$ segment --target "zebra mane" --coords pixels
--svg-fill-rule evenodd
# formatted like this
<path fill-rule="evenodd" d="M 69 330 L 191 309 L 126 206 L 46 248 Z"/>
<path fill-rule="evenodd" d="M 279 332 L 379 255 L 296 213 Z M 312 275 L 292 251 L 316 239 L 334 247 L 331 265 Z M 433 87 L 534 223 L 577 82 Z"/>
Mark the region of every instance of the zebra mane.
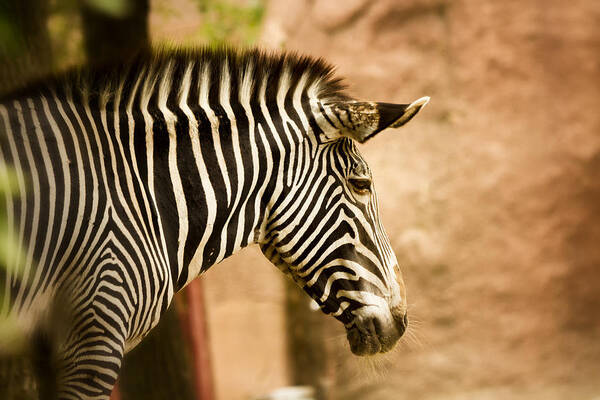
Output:
<path fill-rule="evenodd" d="M 171 75 L 171 89 L 178 88 L 186 69 L 192 65 L 198 70 L 203 67 L 208 67 L 214 80 L 211 85 L 219 84 L 217 78 L 226 65 L 232 77 L 241 77 L 248 73 L 253 75 L 251 80 L 255 86 L 267 78 L 266 97 L 275 96 L 283 73 L 289 78 L 291 88 L 304 78 L 303 84 L 308 88 L 312 86 L 318 99 L 338 100 L 351 98 L 344 92 L 345 86 L 342 78 L 334 76 L 334 67 L 321 58 L 315 58 L 294 52 L 276 51 L 267 51 L 256 49 L 238 49 L 230 47 L 201 47 L 199 48 L 161 48 L 139 52 L 125 61 L 119 60 L 115 63 L 102 65 L 77 67 L 39 80 L 27 86 L 0 97 L 0 101 L 30 95 L 50 89 L 59 93 L 66 89 L 76 97 L 83 94 L 91 101 L 109 101 L 111 94 L 115 92 L 119 86 L 125 85 L 124 90 L 134 84 L 140 74 L 146 74 L 145 80 L 160 79 L 161 75 L 168 71 Z"/>

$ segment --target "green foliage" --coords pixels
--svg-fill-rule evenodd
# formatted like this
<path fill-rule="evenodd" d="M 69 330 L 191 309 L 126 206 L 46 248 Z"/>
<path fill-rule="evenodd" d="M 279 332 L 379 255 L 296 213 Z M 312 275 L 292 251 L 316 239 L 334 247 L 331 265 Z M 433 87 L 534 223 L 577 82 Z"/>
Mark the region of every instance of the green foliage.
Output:
<path fill-rule="evenodd" d="M 15 196 L 17 191 L 17 182 L 15 173 L 4 164 L 0 164 L 0 286 L 0 305 L 4 302 L 6 293 L 4 293 L 4 282 L 1 278 L 5 277 L 5 271 L 11 268 L 13 276 L 21 276 L 22 259 L 16 234 L 14 232 L 7 215 L 7 200 L 9 196 Z M 21 347 L 24 339 L 16 321 L 11 317 L 4 315 L 0 315 L 0 352 L 4 355 Z"/>
<path fill-rule="evenodd" d="M 200 32 L 201 36 L 212 45 L 220 45 L 230 43 L 241 45 L 251 45 L 256 41 L 260 32 L 261 23 L 264 13 L 264 1 L 260 0 L 248 1 L 246 5 L 237 4 L 230 0 L 196 0 L 202 13 L 204 18 Z"/>
<path fill-rule="evenodd" d="M 0 268 L 5 269 L 11 266 L 17 266 L 20 259 L 16 236 L 12 228 L 9 224 L 7 212 L 7 206 L 6 202 L 8 195 L 12 196 L 16 194 L 17 186 L 16 177 L 13 171 L 9 169 L 4 165 L 0 165 Z M 16 268 L 16 273 L 20 268 Z"/>
<path fill-rule="evenodd" d="M 5 56 L 10 56 L 19 50 L 18 41 L 18 35 L 17 30 L 13 21 L 11 21 L 10 16 L 4 13 L 0 13 L 0 55 Z"/>
<path fill-rule="evenodd" d="M 84 0 L 85 3 L 92 8 L 109 16 L 118 18 L 123 17 L 130 14 L 133 8 L 130 0 Z"/>

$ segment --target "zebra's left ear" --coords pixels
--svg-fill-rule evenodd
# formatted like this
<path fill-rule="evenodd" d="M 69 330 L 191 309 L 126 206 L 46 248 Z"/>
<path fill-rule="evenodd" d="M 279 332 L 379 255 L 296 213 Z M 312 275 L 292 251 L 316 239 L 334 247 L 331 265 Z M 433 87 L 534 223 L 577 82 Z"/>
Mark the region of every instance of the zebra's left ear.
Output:
<path fill-rule="evenodd" d="M 398 128 L 405 124 L 409 121 L 428 103 L 430 98 L 426 96 L 419 99 L 409 104 L 394 104 L 388 103 L 366 102 L 347 101 L 331 103 L 324 106 L 322 111 L 325 111 L 327 122 L 335 128 L 339 134 L 350 138 L 362 143 L 367 141 L 381 131 L 389 127 L 394 128 Z"/>

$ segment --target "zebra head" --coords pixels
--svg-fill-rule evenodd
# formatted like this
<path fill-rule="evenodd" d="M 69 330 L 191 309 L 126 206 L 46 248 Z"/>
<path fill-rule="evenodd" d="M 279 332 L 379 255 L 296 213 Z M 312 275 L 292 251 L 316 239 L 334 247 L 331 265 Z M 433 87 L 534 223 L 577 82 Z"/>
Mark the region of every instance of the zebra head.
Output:
<path fill-rule="evenodd" d="M 303 165 L 301 176 L 284 189 L 286 199 L 273 205 L 261 247 L 265 255 L 316 301 L 324 313 L 332 315 L 345 325 L 352 352 L 358 355 L 369 355 L 389 351 L 406 330 L 408 323 L 405 285 L 395 256 L 379 217 L 377 196 L 372 181 L 371 171 L 357 149 L 356 142 L 363 143 L 387 127 L 397 128 L 405 124 L 430 100 L 425 97 L 406 105 L 350 101 L 346 99 L 329 100 L 310 99 L 310 128 L 303 149 L 295 152 L 300 161 L 291 160 L 290 164 Z"/>

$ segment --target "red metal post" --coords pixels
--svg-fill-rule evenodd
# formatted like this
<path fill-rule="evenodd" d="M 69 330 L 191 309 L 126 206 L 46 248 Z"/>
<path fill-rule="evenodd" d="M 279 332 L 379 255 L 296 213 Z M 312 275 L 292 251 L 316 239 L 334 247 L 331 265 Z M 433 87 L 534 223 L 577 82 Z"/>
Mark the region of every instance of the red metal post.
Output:
<path fill-rule="evenodd" d="M 211 364 L 209 340 L 203 290 L 201 279 L 196 279 L 188 285 L 185 291 L 187 299 L 187 324 L 188 336 L 193 354 L 193 358 L 195 373 L 195 381 L 197 400 L 214 400 L 214 390 Z"/>
<path fill-rule="evenodd" d="M 120 391 L 119 392 L 118 382 L 114 387 L 110 397 L 110 400 L 121 400 Z"/>

